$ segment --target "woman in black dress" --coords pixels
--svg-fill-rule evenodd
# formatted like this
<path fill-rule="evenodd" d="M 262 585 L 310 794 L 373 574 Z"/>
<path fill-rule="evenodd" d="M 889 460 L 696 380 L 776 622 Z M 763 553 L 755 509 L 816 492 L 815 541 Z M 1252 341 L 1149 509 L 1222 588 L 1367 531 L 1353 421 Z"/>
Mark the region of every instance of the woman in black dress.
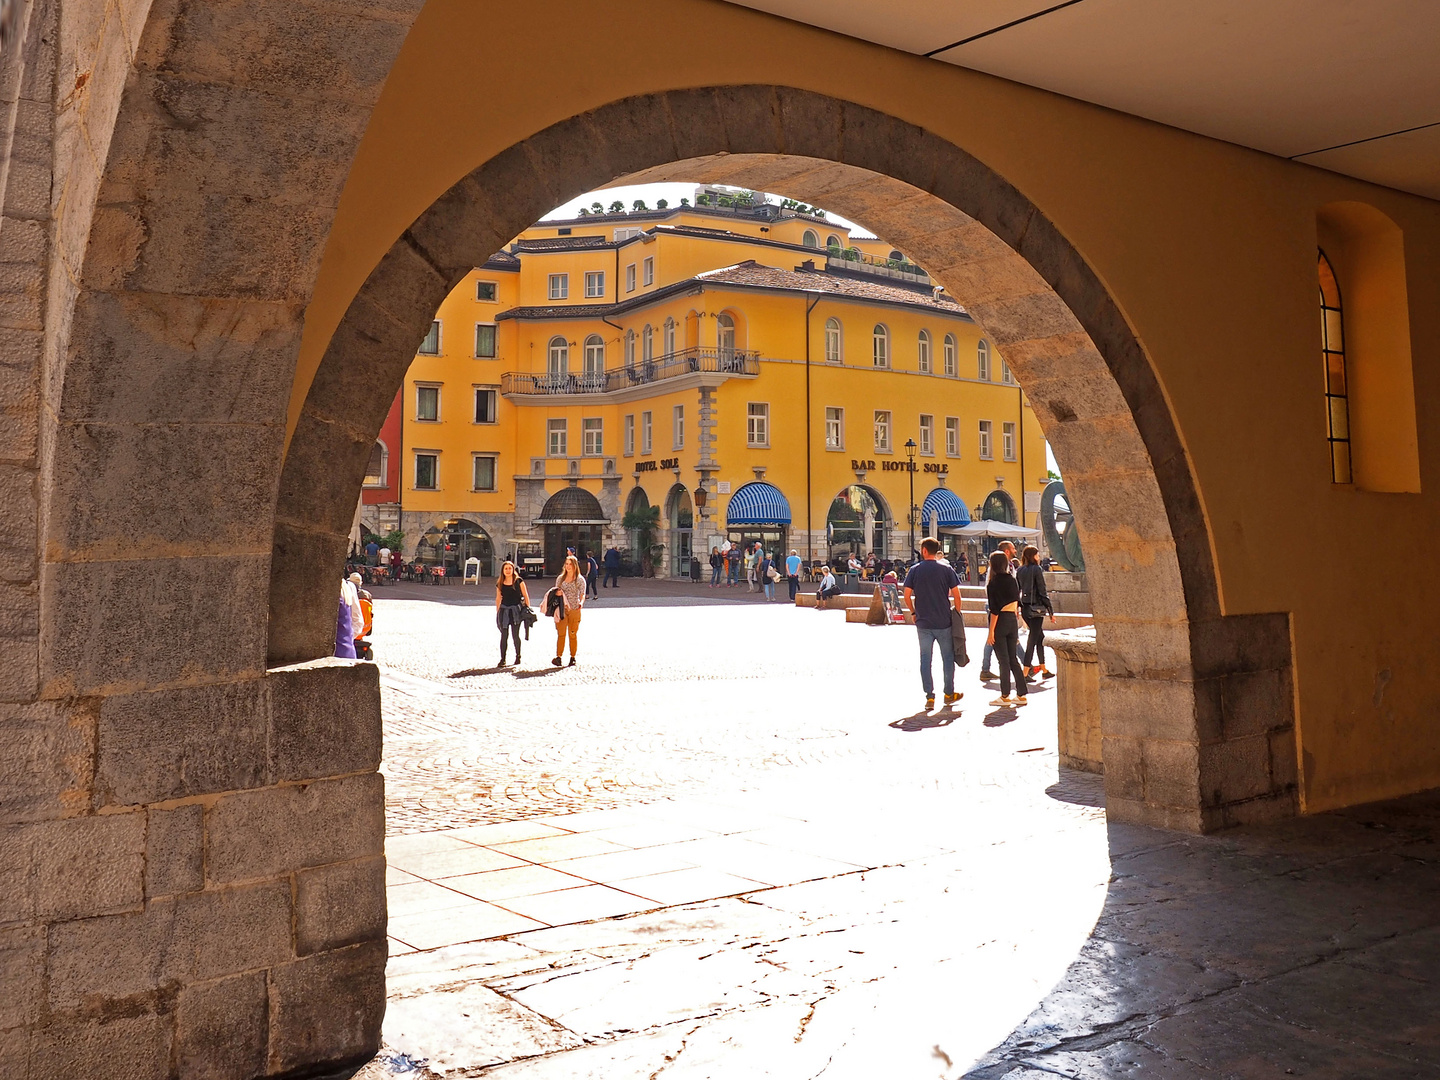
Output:
<path fill-rule="evenodd" d="M 1038 549 L 1028 544 L 1023 550 L 1017 580 L 1021 596 L 1021 615 L 1028 629 L 1023 665 L 1028 678 L 1042 678 L 1051 675 L 1045 665 L 1044 636 L 1044 618 L 1048 614 L 1053 622 L 1054 614 L 1045 581 L 1044 571 L 1039 564 Z M 1032 657 L 1038 652 L 1039 666 L 1032 666 Z"/>
<path fill-rule="evenodd" d="M 1016 579 L 1010 572 L 1009 560 L 1004 552 L 997 551 L 991 554 L 987 586 L 987 600 L 990 622 L 987 643 L 993 647 L 998 663 L 1001 686 L 1001 696 L 991 702 L 992 706 L 1027 705 L 1027 685 L 1024 672 L 1019 660 L 1018 627 L 1018 615 L 1020 592 Z M 1018 691 L 1018 696 L 1011 698 L 1011 686 L 1012 674 Z"/>
<path fill-rule="evenodd" d="M 519 664 L 521 660 L 521 629 L 524 619 L 524 612 L 530 603 L 524 580 L 518 574 L 512 561 L 506 560 L 503 564 L 497 581 L 496 598 L 496 623 L 500 633 L 500 667 L 507 667 L 507 637 L 513 635 L 515 651 L 515 664 Z"/>

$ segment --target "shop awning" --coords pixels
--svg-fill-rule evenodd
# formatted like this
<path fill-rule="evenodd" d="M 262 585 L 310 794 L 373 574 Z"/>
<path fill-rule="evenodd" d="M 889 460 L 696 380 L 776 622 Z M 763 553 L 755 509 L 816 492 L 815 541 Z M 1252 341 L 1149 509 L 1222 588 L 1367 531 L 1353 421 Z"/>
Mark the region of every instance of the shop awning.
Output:
<path fill-rule="evenodd" d="M 921 511 L 922 527 L 928 533 L 932 526 L 936 528 L 956 528 L 970 524 L 971 518 L 966 506 L 953 491 L 947 488 L 937 487 L 925 498 Z"/>
<path fill-rule="evenodd" d="M 744 485 L 732 494 L 726 509 L 727 526 L 775 526 L 791 524 L 791 511 L 787 500 L 777 488 L 767 483 L 756 481 Z"/>

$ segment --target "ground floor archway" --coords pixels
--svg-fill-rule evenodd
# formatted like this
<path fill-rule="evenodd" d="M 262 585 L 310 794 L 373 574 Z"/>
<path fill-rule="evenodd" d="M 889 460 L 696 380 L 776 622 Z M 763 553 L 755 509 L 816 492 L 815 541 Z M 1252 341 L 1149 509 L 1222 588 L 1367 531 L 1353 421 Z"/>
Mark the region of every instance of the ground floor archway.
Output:
<path fill-rule="evenodd" d="M 832 502 L 827 514 L 826 533 L 829 559 L 843 561 L 854 555 L 862 560 L 872 553 L 879 559 L 890 558 L 889 531 L 893 524 L 887 504 L 880 492 L 867 485 L 856 483 L 841 490 Z"/>

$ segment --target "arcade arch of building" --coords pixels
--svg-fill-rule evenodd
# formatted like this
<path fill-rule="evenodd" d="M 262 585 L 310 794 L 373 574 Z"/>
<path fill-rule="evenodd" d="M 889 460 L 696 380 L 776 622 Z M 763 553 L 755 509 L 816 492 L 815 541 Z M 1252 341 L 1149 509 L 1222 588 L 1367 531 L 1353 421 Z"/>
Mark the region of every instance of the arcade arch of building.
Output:
<path fill-rule="evenodd" d="M 932 271 L 965 304 L 1012 365 L 1061 460 L 1085 536 L 1100 636 L 1108 812 L 1115 818 L 1193 829 L 1294 812 L 1297 795 L 1294 654 L 1321 688 L 1367 717 L 1387 628 L 1354 660 L 1323 628 L 1323 613 L 1359 609 L 1345 585 L 1258 580 L 1246 535 L 1275 521 L 1251 509 L 1257 472 L 1279 513 L 1296 500 L 1343 498 L 1352 514 L 1375 504 L 1316 486 L 1293 383 L 1315 391 L 1315 208 L 1373 200 L 1420 254 L 1440 249 L 1440 227 L 1428 203 L 995 80 L 699 0 L 658 0 L 636 16 L 674 43 L 641 68 L 608 63 L 629 27 L 598 25 L 585 6 L 550 0 L 498 12 L 486 27 L 485 137 L 434 146 L 425 180 L 398 173 L 400 131 L 424 138 L 426 104 L 464 113 L 477 43 L 468 3 L 407 0 L 273 34 L 274 8 L 229 8 L 212 19 L 175 6 L 145 16 L 79 0 L 63 10 L 37 3 L 17 53 L 33 73 L 23 155 L 10 158 L 3 230 L 22 233 L 27 303 L 5 328 L 8 522 L 4 695 L 19 739 L 6 741 L 5 865 L 25 867 L 6 896 L 22 961 L 5 970 L 34 1075 L 95 1075 L 91 1060 L 168 1063 L 223 1046 L 239 1075 L 321 1075 L 373 1053 L 383 1006 L 383 827 L 378 686 L 372 668 L 299 663 L 327 653 L 338 569 L 367 461 L 399 380 L 444 293 L 466 272 L 564 197 L 616 180 L 702 179 L 786 192 L 866 223 Z M 1371 745 L 1314 703 L 1300 783 L 1314 808 L 1417 789 L 1440 777 L 1408 718 L 1429 691 L 1399 674 L 1385 699 L 1388 734 Z M 1228 386 L 1183 311 L 1226 309 L 1237 332 L 1270 366 Z M 583 42 L 556 42 L 545 104 L 510 108 L 529 41 L 568 23 L 592 28 Z M 1410 311 L 1417 352 L 1440 340 L 1433 284 L 1415 280 Z M 1392 508 L 1396 530 L 1422 536 L 1434 525 L 1430 504 L 1412 492 Z M 1262 427 L 1266 456 L 1224 449 L 1227 434 Z M 1384 615 L 1396 628 L 1431 604 L 1424 587 Z M 1201 172 L 1217 182 L 1203 206 L 1182 195 Z"/>

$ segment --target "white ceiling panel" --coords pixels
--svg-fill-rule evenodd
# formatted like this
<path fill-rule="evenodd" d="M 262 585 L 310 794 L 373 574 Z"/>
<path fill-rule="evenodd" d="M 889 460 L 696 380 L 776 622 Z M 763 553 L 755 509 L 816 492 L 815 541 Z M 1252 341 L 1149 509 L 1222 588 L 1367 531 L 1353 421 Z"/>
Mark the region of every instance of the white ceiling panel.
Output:
<path fill-rule="evenodd" d="M 1196 132 L 1434 198 L 1440 194 L 1440 0 L 957 0 L 731 0 L 749 7 L 1048 90 Z"/>
<path fill-rule="evenodd" d="M 1440 3 L 1409 0 L 1210 0 L 1198 4 L 1179 0 L 1086 0 L 941 54 L 938 58 L 1205 134 L 1289 157 L 1440 121 L 1440 66 L 1435 55 L 1440 36 Z"/>
<path fill-rule="evenodd" d="M 1301 157 L 1297 160 L 1383 185 L 1440 200 L 1440 124 L 1435 126 Z"/>
<path fill-rule="evenodd" d="M 734 3 L 908 52 L 925 54 L 1054 6 L 1057 0 L 733 0 Z"/>

